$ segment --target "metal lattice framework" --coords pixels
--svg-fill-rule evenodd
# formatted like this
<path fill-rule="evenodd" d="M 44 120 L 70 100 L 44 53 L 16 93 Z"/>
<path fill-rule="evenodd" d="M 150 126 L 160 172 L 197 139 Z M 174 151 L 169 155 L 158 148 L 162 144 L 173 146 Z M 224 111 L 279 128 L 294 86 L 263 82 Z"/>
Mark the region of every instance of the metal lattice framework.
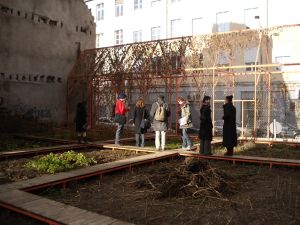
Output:
<path fill-rule="evenodd" d="M 278 73 L 274 68 L 281 65 L 270 64 L 272 37 L 279 34 L 286 29 L 300 26 L 298 25 L 290 25 L 258 30 L 244 30 L 198 36 L 193 36 L 115 46 L 82 51 L 68 79 L 67 92 L 67 109 L 68 123 L 70 124 L 76 103 L 84 99 L 88 102 L 89 120 L 90 125 L 95 125 L 95 120 L 99 115 L 99 109 L 108 105 L 115 101 L 116 94 L 125 90 L 130 100 L 134 92 L 147 99 L 150 93 L 164 93 L 171 106 L 176 108 L 172 112 L 177 112 L 177 104 L 175 100 L 181 89 L 188 86 L 195 89 L 200 98 L 205 93 L 211 94 L 213 98 L 213 110 L 216 102 L 221 101 L 215 94 L 217 85 L 222 86 L 224 94 L 234 94 L 236 79 L 241 76 L 248 76 L 255 88 L 253 98 L 250 102 L 254 103 L 254 130 L 256 130 L 257 122 L 259 115 L 258 109 L 263 106 L 260 103 L 259 92 L 264 90 L 259 85 L 262 81 L 270 93 L 270 75 Z M 239 61 L 245 49 L 254 47 L 258 48 L 254 65 L 245 65 L 243 60 Z M 272 101 L 270 95 L 267 101 Z M 176 114 L 172 118 L 177 120 Z M 251 68 L 250 72 L 245 68 Z M 268 121 L 270 124 L 270 115 Z"/>

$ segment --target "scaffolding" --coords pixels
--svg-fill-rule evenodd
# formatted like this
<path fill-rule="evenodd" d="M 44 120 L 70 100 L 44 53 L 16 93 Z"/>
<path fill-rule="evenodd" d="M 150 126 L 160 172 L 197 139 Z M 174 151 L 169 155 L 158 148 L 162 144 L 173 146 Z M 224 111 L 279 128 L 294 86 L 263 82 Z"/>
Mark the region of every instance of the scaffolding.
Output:
<path fill-rule="evenodd" d="M 178 104 L 176 100 L 182 94 L 186 95 L 191 104 L 195 108 L 193 117 L 197 122 L 198 110 L 201 103 L 200 99 L 205 95 L 210 95 L 212 99 L 213 122 L 221 120 L 223 102 L 225 96 L 230 94 L 234 95 L 234 103 L 239 109 L 238 119 L 240 124 L 240 135 L 253 138 L 262 137 L 268 138 L 272 137 L 270 125 L 275 120 L 280 121 L 282 125 L 292 124 L 296 126 L 293 132 L 297 132 L 297 125 L 300 121 L 300 103 L 289 96 L 289 88 L 285 80 L 286 76 L 296 78 L 300 73 L 300 63 L 272 63 L 272 54 L 275 43 L 283 32 L 299 31 L 300 24 L 254 30 L 243 30 L 228 32 L 153 41 L 86 50 L 81 53 L 68 78 L 67 87 L 66 108 L 68 125 L 71 124 L 76 105 L 80 101 L 86 101 L 88 110 L 88 121 L 91 127 L 95 127 L 98 119 L 101 115 L 108 115 L 111 110 L 117 94 L 121 92 L 126 92 L 128 96 L 128 104 L 132 106 L 139 96 L 143 97 L 148 105 L 153 102 L 158 94 L 163 94 L 171 108 L 171 114 L 169 123 L 171 128 L 178 132 Z M 252 62 L 245 64 L 244 59 L 245 52 L 252 49 Z M 278 110 L 279 105 L 283 103 L 283 108 Z M 278 97 L 282 99 L 278 104 Z M 283 111 L 286 118 L 282 118 Z M 291 137 L 286 135 L 286 140 Z"/>

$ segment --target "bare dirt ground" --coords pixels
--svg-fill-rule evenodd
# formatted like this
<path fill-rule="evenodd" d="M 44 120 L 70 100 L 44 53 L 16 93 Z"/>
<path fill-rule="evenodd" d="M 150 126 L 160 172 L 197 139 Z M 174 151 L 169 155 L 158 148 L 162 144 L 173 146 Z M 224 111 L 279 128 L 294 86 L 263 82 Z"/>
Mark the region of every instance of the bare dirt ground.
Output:
<path fill-rule="evenodd" d="M 38 159 L 41 155 L 30 158 L 23 158 L 19 159 L 11 160 L 0 161 L 0 184 L 16 181 L 24 180 L 32 178 L 43 175 L 43 174 L 33 169 L 28 168 L 24 165 L 32 159 Z M 137 153 L 129 151 L 125 151 L 97 150 L 92 150 L 92 149 L 82 153 L 88 157 L 93 157 L 97 162 L 97 164 L 101 164 L 122 159 L 133 157 L 146 153 L 141 153 L 135 154 Z"/>
<path fill-rule="evenodd" d="M 0 134 L 0 151 L 11 151 L 20 149 L 24 149 L 35 148 L 44 147 L 57 146 L 58 144 L 47 142 L 37 141 L 33 141 L 16 138 L 13 137 L 13 135 L 5 134 Z"/>
<path fill-rule="evenodd" d="M 133 173 L 120 172 L 104 177 L 100 180 L 89 180 L 79 183 L 74 183 L 67 189 L 49 189 L 39 194 L 45 197 L 71 205 L 137 224 L 210 224 L 242 224 L 266 225 L 300 224 L 300 175 L 299 170 L 280 168 L 274 168 L 270 170 L 266 167 L 254 165 L 243 165 L 233 166 L 225 162 L 201 161 L 190 160 L 190 162 L 180 159 L 167 162 L 163 162 L 150 166 L 136 168 Z"/>
<path fill-rule="evenodd" d="M 245 142 L 247 143 L 242 143 L 237 146 L 234 150 L 234 154 L 239 155 L 251 156 L 266 157 L 276 158 L 291 159 L 299 159 L 300 161 L 300 148 L 296 146 L 279 144 L 271 146 L 260 144 L 255 144 L 251 142 Z M 225 148 L 221 147 L 215 147 L 213 150 L 214 154 L 221 155 L 225 153 Z"/>

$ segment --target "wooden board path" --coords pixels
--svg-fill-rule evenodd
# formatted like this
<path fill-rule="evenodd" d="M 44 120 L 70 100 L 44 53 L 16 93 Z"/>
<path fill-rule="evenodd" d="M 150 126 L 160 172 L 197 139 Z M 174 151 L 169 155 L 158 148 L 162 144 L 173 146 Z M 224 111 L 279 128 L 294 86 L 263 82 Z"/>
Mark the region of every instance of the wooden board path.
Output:
<path fill-rule="evenodd" d="M 236 156 L 231 157 L 219 156 L 206 156 L 200 155 L 196 152 L 178 150 L 162 151 L 156 151 L 152 148 L 140 148 L 129 146 L 119 146 L 104 144 L 105 145 L 93 143 L 98 147 L 105 147 L 114 150 L 126 150 L 137 151 L 156 152 L 153 154 L 149 154 L 107 163 L 56 174 L 52 175 L 46 175 L 23 181 L 0 185 L 0 206 L 10 209 L 50 224 L 72 224 L 76 225 L 82 224 L 87 225 L 104 224 L 119 225 L 128 223 L 112 218 L 94 213 L 47 199 L 31 194 L 25 191 L 30 191 L 51 186 L 65 184 L 70 181 L 83 179 L 88 177 L 101 175 L 110 172 L 122 169 L 129 169 L 140 164 L 153 163 L 154 161 L 177 156 L 189 156 L 217 160 L 229 160 L 235 162 L 264 163 L 272 165 L 287 165 L 300 166 L 300 160 L 284 159 L 270 158 L 247 156 Z M 47 147 L 46 150 L 61 148 L 61 146 Z M 65 145 L 71 148 L 78 145 Z M 34 152 L 39 149 L 33 149 Z M 215 142 L 220 143 L 219 140 Z M 46 148 L 42 148 L 41 151 Z"/>
<path fill-rule="evenodd" d="M 144 155 L 103 164 L 101 164 L 89 167 L 51 175 L 45 175 L 31 179 L 7 184 L 0 185 L 0 206 L 10 209 L 45 222 L 52 224 L 71 224 L 94 225 L 98 224 L 109 225 L 122 225 L 131 224 L 116 219 L 94 213 L 47 199 L 25 192 L 26 191 L 33 190 L 75 180 L 83 179 L 88 177 L 100 175 L 100 174 L 126 168 L 130 169 L 134 166 L 148 162 L 153 162 L 153 161 L 178 155 L 177 151 L 164 151 L 153 154 Z"/>

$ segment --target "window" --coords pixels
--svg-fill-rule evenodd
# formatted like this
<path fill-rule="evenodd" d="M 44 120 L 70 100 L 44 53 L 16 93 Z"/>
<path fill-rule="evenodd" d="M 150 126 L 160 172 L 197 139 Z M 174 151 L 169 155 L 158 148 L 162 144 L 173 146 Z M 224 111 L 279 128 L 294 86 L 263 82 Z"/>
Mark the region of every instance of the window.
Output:
<path fill-rule="evenodd" d="M 282 64 L 289 63 L 290 58 L 292 57 L 289 56 L 276 56 L 275 59 L 275 63 L 278 64 Z M 278 66 L 280 67 L 276 67 L 276 70 L 280 71 L 282 70 L 282 66 Z"/>
<path fill-rule="evenodd" d="M 123 16 L 123 0 L 115 0 L 115 16 L 118 17 Z"/>
<path fill-rule="evenodd" d="M 173 71 L 175 71 L 181 68 L 182 66 L 181 60 L 181 56 L 175 53 L 171 56 L 171 67 Z"/>
<path fill-rule="evenodd" d="M 97 4 L 96 9 L 96 20 L 99 21 L 104 19 L 104 3 L 99 3 L 101 4 Z"/>
<path fill-rule="evenodd" d="M 225 12 L 220 12 L 216 13 L 216 27 L 217 25 L 216 30 L 218 32 L 226 32 L 230 30 L 230 24 L 229 11 L 223 11 Z"/>
<path fill-rule="evenodd" d="M 155 7 L 159 5 L 158 4 L 160 3 L 160 0 L 152 0 L 151 3 L 151 7 Z"/>
<path fill-rule="evenodd" d="M 160 38 L 160 26 L 156 27 L 152 27 L 151 30 L 151 40 L 159 40 Z"/>
<path fill-rule="evenodd" d="M 181 31 L 181 19 L 174 19 L 176 20 L 171 20 L 171 37 L 177 37 L 182 36 Z"/>
<path fill-rule="evenodd" d="M 144 0 L 134 0 L 134 10 L 137 10 L 142 9 L 142 1 Z"/>
<path fill-rule="evenodd" d="M 192 35 L 198 35 L 203 33 L 203 19 L 201 18 L 193 18 L 192 21 Z"/>
<path fill-rule="evenodd" d="M 96 48 L 100 48 L 103 38 L 103 33 L 98 33 L 100 34 L 96 34 Z"/>
<path fill-rule="evenodd" d="M 250 67 L 246 67 L 246 71 L 255 71 L 255 67 L 254 67 L 248 66 Z M 255 65 L 255 62 L 247 62 L 244 64 L 249 65 Z M 258 64 L 258 63 L 257 62 L 257 64 Z"/>
<path fill-rule="evenodd" d="M 142 31 L 140 30 L 138 31 L 134 31 L 133 34 L 133 42 L 141 42 L 142 40 Z"/>
<path fill-rule="evenodd" d="M 123 30 L 122 29 L 120 30 L 116 30 L 115 33 L 115 45 L 119 45 L 123 44 Z"/>
<path fill-rule="evenodd" d="M 229 53 L 225 51 L 221 51 L 220 53 L 219 51 L 218 58 L 218 64 L 221 65 L 229 65 L 230 58 Z"/>
<path fill-rule="evenodd" d="M 149 65 L 151 65 L 150 69 L 152 73 L 157 75 L 161 75 L 162 67 L 162 60 L 160 56 L 157 56 L 151 59 L 151 64 Z"/>
<path fill-rule="evenodd" d="M 244 61 L 246 65 L 255 65 L 256 57 L 258 48 L 256 47 L 250 47 L 252 48 L 247 48 L 244 53 Z M 246 71 L 255 71 L 255 67 L 246 67 Z M 259 64 L 259 62 L 256 63 Z"/>

